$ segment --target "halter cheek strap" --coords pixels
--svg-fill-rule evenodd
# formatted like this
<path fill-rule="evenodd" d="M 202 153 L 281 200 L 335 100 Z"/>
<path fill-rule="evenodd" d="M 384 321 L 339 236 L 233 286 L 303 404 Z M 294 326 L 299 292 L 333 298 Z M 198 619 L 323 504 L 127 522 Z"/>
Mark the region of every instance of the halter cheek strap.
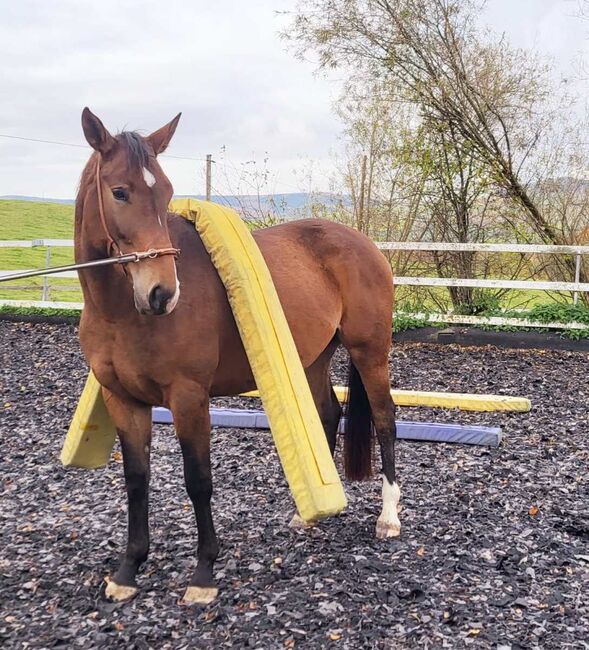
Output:
<path fill-rule="evenodd" d="M 107 239 L 107 253 L 110 255 L 113 249 L 117 249 L 119 255 L 121 255 L 121 250 L 110 234 L 107 226 L 105 217 L 100 171 L 100 159 L 98 158 L 96 166 L 96 186 L 100 220 Z"/>
<path fill-rule="evenodd" d="M 173 247 L 158 249 L 150 249 L 146 251 L 124 254 L 117 243 L 111 235 L 106 222 L 104 207 L 102 188 L 100 173 L 100 159 L 98 157 L 96 167 L 96 187 L 100 220 L 104 231 L 106 235 L 107 245 L 107 252 L 109 256 L 115 250 L 117 257 L 124 257 L 135 256 L 133 261 L 137 262 L 143 259 L 151 259 L 167 255 L 173 255 L 177 258 L 180 254 L 180 250 Z"/>

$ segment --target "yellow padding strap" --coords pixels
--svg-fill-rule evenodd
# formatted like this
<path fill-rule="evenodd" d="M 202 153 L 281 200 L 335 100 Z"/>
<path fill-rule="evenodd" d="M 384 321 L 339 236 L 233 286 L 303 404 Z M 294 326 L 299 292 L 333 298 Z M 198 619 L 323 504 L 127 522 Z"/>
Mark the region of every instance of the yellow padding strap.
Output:
<path fill-rule="evenodd" d="M 102 396 L 101 387 L 91 371 L 90 372 L 64 442 L 61 454 L 61 460 L 64 465 L 86 468 L 94 468 L 101 467 L 107 464 L 116 438 L 116 429 L 106 409 Z"/>
<path fill-rule="evenodd" d="M 172 209 L 193 221 L 226 288 L 235 318 L 266 412 L 280 459 L 300 516 L 309 521 L 339 512 L 346 506 L 346 500 L 342 485 L 331 457 L 323 429 L 289 328 L 264 259 L 246 226 L 235 212 L 212 203 L 185 199 L 172 202 Z M 64 464 L 91 468 L 105 465 L 109 459 L 116 433 L 103 402 L 100 385 L 90 372 L 63 447 L 61 459 Z"/>
<path fill-rule="evenodd" d="M 395 389 L 391 391 L 391 396 L 397 406 L 442 408 L 478 411 L 499 411 L 528 412 L 531 408 L 531 403 L 529 399 L 522 397 L 485 394 L 468 394 L 435 392 L 415 391 Z M 347 386 L 335 386 L 334 391 L 341 402 L 347 398 Z M 251 391 L 242 395 L 249 397 L 259 397 L 258 391 Z"/>
<path fill-rule="evenodd" d="M 345 494 L 330 453 L 324 431 L 315 406 L 301 362 L 271 277 L 261 253 L 247 227 L 235 211 L 213 203 L 188 199 L 172 201 L 171 210 L 193 221 L 225 287 L 268 419 L 284 472 L 299 513 L 304 520 L 309 521 L 340 512 L 346 505 Z"/>

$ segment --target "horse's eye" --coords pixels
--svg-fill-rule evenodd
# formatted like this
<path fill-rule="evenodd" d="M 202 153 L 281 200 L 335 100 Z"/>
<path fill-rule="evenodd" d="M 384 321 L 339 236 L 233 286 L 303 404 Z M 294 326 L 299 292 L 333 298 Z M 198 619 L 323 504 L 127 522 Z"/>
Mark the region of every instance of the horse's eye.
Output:
<path fill-rule="evenodd" d="M 124 202 L 128 201 L 128 191 L 123 188 L 113 188 L 112 191 L 113 195 L 116 200 Z"/>

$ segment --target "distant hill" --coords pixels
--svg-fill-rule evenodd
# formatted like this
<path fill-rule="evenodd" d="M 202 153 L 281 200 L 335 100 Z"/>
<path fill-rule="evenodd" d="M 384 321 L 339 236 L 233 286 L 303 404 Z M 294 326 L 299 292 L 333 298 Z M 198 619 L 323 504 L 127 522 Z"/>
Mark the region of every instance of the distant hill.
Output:
<path fill-rule="evenodd" d="M 329 207 L 337 205 L 341 199 L 337 196 L 329 193 L 279 193 L 268 195 L 218 195 L 212 197 L 212 201 L 231 207 L 239 211 L 243 210 L 254 211 L 258 210 L 265 211 L 271 211 L 280 215 L 289 216 L 303 211 L 314 203 L 320 203 Z M 204 200 L 204 195 L 175 195 L 175 198 L 193 198 Z"/>
<path fill-rule="evenodd" d="M 212 201 L 231 207 L 238 211 L 257 212 L 255 211 L 269 212 L 269 211 L 287 218 L 295 216 L 303 216 L 305 210 L 313 203 L 319 202 L 329 207 L 334 206 L 342 199 L 336 195 L 325 193 L 310 194 L 306 193 L 280 193 L 269 195 L 217 195 L 212 197 Z M 23 201 L 35 203 L 49 203 L 67 205 L 74 205 L 74 199 L 44 198 L 32 196 L 9 195 L 0 196 L 0 200 L 9 201 Z M 193 198 L 204 200 L 204 195 L 175 195 L 174 198 Z"/>
<path fill-rule="evenodd" d="M 5 196 L 0 196 L 0 200 L 11 201 L 24 201 L 38 203 L 46 203 L 63 204 L 72 205 L 75 203 L 74 199 L 43 198 L 39 197 L 30 196 L 12 195 L 3 195 Z"/>

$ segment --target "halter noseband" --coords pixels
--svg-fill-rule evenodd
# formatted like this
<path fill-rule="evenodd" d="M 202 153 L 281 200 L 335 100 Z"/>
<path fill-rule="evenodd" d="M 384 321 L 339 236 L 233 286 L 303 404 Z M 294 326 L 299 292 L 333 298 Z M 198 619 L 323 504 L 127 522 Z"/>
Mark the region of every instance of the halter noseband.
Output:
<path fill-rule="evenodd" d="M 112 249 L 116 249 L 118 258 L 124 258 L 131 257 L 131 259 L 125 261 L 121 260 L 121 263 L 125 264 L 131 261 L 138 262 L 143 259 L 153 259 L 161 256 L 170 255 L 174 255 L 177 259 L 181 250 L 173 247 L 158 249 L 150 249 L 146 251 L 128 253 L 124 254 L 117 243 L 111 235 L 106 222 L 100 174 L 100 159 L 98 157 L 96 167 L 96 187 L 100 220 L 107 239 L 107 251 L 110 256 Z"/>

